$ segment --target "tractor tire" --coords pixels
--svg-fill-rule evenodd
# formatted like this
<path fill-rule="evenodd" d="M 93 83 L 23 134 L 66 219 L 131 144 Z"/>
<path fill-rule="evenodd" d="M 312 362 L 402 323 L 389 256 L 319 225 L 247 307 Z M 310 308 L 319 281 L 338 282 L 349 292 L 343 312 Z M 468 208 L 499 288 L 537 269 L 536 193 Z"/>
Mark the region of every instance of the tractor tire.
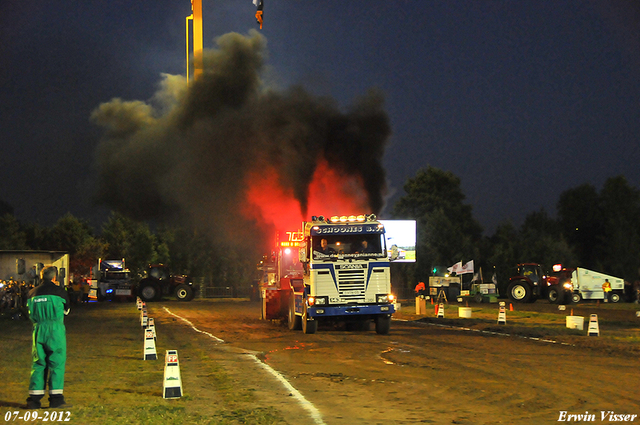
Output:
<path fill-rule="evenodd" d="M 288 323 L 288 328 L 291 330 L 298 330 L 302 329 L 301 317 L 295 314 L 295 297 L 293 293 L 291 293 L 289 299 Z"/>
<path fill-rule="evenodd" d="M 532 289 L 529 284 L 523 281 L 516 281 L 511 283 L 510 283 L 507 289 L 507 293 L 509 298 L 512 302 L 516 302 L 525 303 L 531 302 L 532 296 Z"/>
<path fill-rule="evenodd" d="M 176 299 L 180 301 L 190 301 L 193 299 L 194 295 L 193 289 L 191 286 L 184 284 L 180 284 L 182 285 L 178 285 L 175 291 Z"/>
<path fill-rule="evenodd" d="M 156 284 L 152 283 L 145 283 L 140 285 L 139 295 L 141 299 L 145 302 L 149 302 L 157 300 L 159 296 L 159 290 Z"/>
<path fill-rule="evenodd" d="M 483 301 L 483 295 L 479 293 L 477 293 L 474 297 L 474 301 L 477 303 L 482 303 Z"/>
<path fill-rule="evenodd" d="M 302 330 L 304 334 L 312 334 L 316 333 L 318 326 L 318 321 L 308 317 L 306 305 L 305 306 L 303 314 L 303 315 L 301 319 L 302 325 Z"/>
<path fill-rule="evenodd" d="M 550 303 L 555 304 L 564 304 L 565 294 L 564 290 L 558 285 L 554 285 L 550 286 L 547 293 L 547 297 Z"/>
<path fill-rule="evenodd" d="M 386 335 L 389 333 L 390 329 L 391 317 L 389 316 L 378 316 L 375 320 L 375 329 L 377 334 Z"/>
<path fill-rule="evenodd" d="M 620 302 L 621 298 L 619 293 L 612 292 L 609 297 L 610 302 L 615 303 L 616 303 Z"/>

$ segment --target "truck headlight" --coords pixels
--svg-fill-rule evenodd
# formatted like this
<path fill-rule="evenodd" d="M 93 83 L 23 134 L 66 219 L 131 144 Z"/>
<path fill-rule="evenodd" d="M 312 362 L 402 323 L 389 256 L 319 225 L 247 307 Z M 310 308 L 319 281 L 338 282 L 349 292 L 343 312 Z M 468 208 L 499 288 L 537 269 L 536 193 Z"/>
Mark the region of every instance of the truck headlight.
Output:
<path fill-rule="evenodd" d="M 568 290 L 573 290 L 573 286 L 571 282 L 567 282 L 563 284 L 563 287 Z"/>
<path fill-rule="evenodd" d="M 377 294 L 376 297 L 376 302 L 379 303 L 391 303 L 395 300 L 395 296 L 392 294 Z"/>
<path fill-rule="evenodd" d="M 326 297 L 315 297 L 315 305 L 327 305 L 328 303 L 328 298 Z"/>
<path fill-rule="evenodd" d="M 328 298 L 326 297 L 317 297 L 309 296 L 307 299 L 307 305 L 309 306 L 328 305 Z"/>

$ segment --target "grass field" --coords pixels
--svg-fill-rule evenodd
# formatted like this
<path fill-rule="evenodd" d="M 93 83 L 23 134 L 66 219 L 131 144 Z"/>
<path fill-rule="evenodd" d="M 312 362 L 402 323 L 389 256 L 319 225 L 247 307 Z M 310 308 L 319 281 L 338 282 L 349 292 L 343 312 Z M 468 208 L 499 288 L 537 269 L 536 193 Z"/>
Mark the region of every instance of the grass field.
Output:
<path fill-rule="evenodd" d="M 92 303 L 74 308 L 66 320 L 68 349 L 65 379 L 65 396 L 71 407 L 70 423 L 82 424 L 272 424 L 284 422 L 278 411 L 269 406 L 261 405 L 254 395 L 252 389 L 237 384 L 206 344 L 196 344 L 183 332 L 170 332 L 167 327 L 161 328 L 163 343 L 158 345 L 158 361 L 143 361 L 143 333 L 139 319 L 139 313 L 134 303 Z M 24 415 L 30 370 L 31 326 L 29 321 L 4 319 L 0 323 L 0 355 L 2 359 L 2 384 L 0 388 L 0 417 L 4 418 L 8 411 L 18 411 Z M 180 358 L 184 393 L 181 399 L 167 400 L 162 398 L 165 349 L 173 349 L 181 346 Z M 49 405 L 45 397 L 43 407 Z"/>

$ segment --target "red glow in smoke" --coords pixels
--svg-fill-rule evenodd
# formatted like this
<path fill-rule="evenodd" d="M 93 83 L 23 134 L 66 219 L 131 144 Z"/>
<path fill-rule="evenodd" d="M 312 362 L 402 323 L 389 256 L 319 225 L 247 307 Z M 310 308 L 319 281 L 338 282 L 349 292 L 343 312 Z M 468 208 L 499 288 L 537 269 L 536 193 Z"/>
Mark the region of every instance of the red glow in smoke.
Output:
<path fill-rule="evenodd" d="M 277 230 L 300 230 L 301 222 L 310 220 L 312 215 L 329 217 L 335 215 L 353 215 L 370 213 L 366 193 L 363 187 L 362 180 L 357 176 L 346 175 L 333 169 L 323 160 L 318 164 L 309 188 L 308 207 L 308 212 L 301 211 L 301 204 L 294 198 L 292 190 L 281 186 L 277 170 L 272 167 L 252 174 L 247 177 L 246 205 L 244 209 L 245 215 L 266 224 L 273 224 Z"/>

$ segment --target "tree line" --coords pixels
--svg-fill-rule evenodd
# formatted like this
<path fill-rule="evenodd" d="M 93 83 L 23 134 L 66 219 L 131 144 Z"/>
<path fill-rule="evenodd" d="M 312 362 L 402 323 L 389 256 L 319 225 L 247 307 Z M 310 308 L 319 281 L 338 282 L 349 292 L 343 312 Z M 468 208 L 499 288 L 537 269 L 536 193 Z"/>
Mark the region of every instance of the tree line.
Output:
<path fill-rule="evenodd" d="M 616 276 L 631 282 L 640 279 L 640 190 L 629 185 L 624 175 L 608 178 L 599 192 L 592 184 L 584 184 L 562 192 L 556 204 L 556 218 L 552 218 L 544 208 L 529 213 L 519 228 L 508 220 L 501 222 L 492 236 L 483 236 L 483 227 L 473 218 L 471 206 L 464 203 L 465 197 L 460 186 L 460 179 L 453 174 L 433 167 L 418 170 L 415 177 L 408 179 L 404 186 L 405 195 L 393 205 L 392 218 L 417 220 L 417 261 L 415 265 L 403 265 L 400 274 L 408 288 L 411 282 L 426 281 L 435 267 L 450 266 L 459 261 L 474 260 L 476 270 L 482 266 L 485 281 L 489 281 L 495 271 L 497 279 L 509 279 L 516 264 L 526 262 L 539 263 L 549 272 L 555 263 L 567 267 L 582 267 Z"/>
<path fill-rule="evenodd" d="M 460 179 L 450 172 L 430 166 L 420 170 L 404 184 L 404 195 L 390 208 L 393 219 L 412 219 L 417 221 L 417 260 L 415 264 L 405 264 L 395 267 L 394 285 L 410 288 L 420 281 L 427 281 L 434 267 L 447 267 L 459 261 L 474 260 L 477 269 L 482 266 L 485 281 L 495 272 L 499 280 L 508 278 L 516 264 L 524 262 L 541 263 L 546 270 L 559 263 L 567 267 L 581 267 L 606 273 L 632 282 L 640 278 L 640 190 L 629 185 L 624 175 L 608 178 L 600 191 L 589 183 L 564 191 L 558 199 L 554 218 L 544 209 L 530 212 L 518 228 L 509 220 L 501 222 L 492 236 L 484 236 L 482 227 L 473 216 L 472 207 L 465 203 Z M 70 252 L 70 272 L 78 276 L 88 275 L 98 258 L 125 258 L 128 267 L 134 275 L 140 276 L 148 263 L 164 263 L 174 272 L 202 278 L 205 284 L 216 286 L 248 286 L 255 276 L 255 266 L 260 258 L 257 250 L 251 251 L 215 241 L 196 230 L 177 226 L 157 226 L 153 231 L 147 223 L 135 221 L 114 211 L 102 226 L 99 236 L 86 221 L 67 213 L 51 227 L 19 222 L 9 204 L 0 200 L 0 250 L 57 250 Z"/>
<path fill-rule="evenodd" d="M 65 251 L 69 253 L 70 261 L 70 273 L 79 277 L 87 277 L 99 258 L 108 259 L 124 258 L 134 278 L 141 279 L 148 264 L 161 263 L 167 265 L 172 272 L 178 274 L 186 274 L 202 281 L 207 286 L 238 286 L 251 281 L 253 277 L 256 261 L 239 256 L 235 248 L 215 243 L 196 231 L 178 226 L 158 226 L 154 231 L 147 223 L 135 221 L 114 211 L 102 226 L 99 236 L 87 222 L 68 213 L 62 217 L 51 227 L 44 227 L 37 224 L 21 223 L 5 205 L 5 211 L 0 217 L 0 250 L 42 250 Z"/>

